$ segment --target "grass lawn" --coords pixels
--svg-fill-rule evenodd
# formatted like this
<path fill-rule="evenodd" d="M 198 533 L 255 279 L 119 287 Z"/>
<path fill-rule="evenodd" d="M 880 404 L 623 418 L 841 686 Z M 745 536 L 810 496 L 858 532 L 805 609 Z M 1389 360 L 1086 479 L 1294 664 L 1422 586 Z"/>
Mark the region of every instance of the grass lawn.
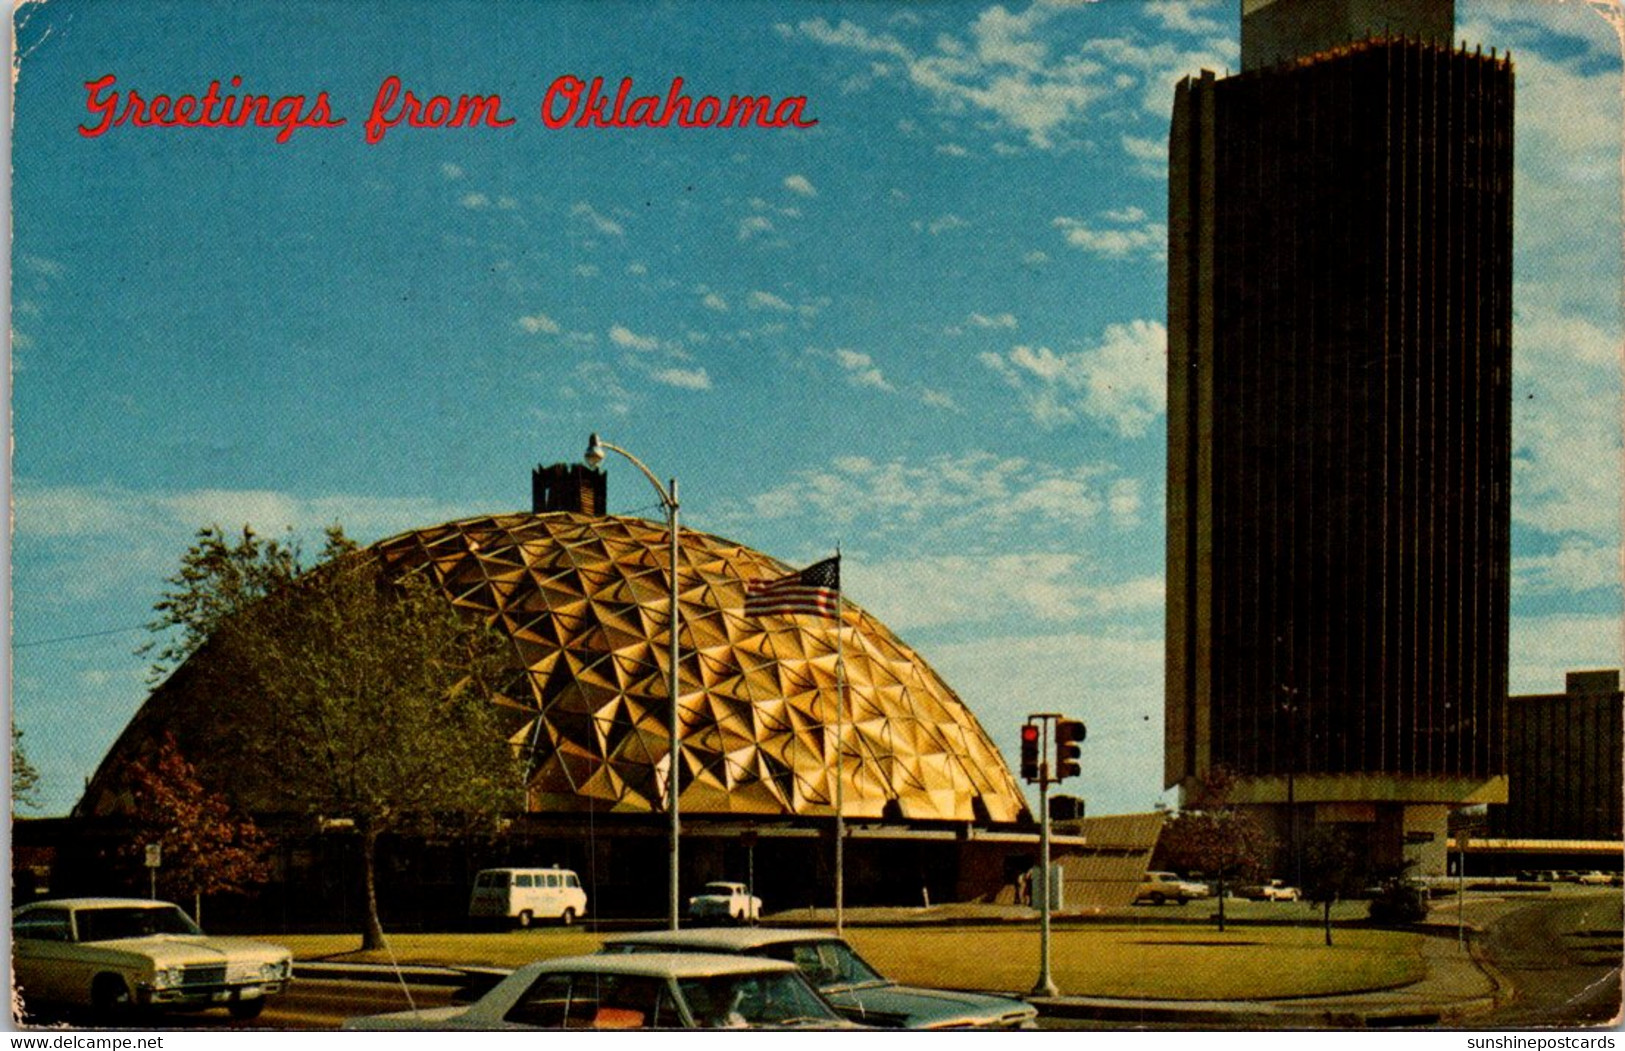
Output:
<path fill-rule="evenodd" d="M 1358 929 L 1337 929 L 1332 947 L 1325 947 L 1320 927 L 1260 926 L 1218 931 L 1190 926 L 1096 926 L 1056 927 L 1052 932 L 1052 977 L 1065 994 L 1176 1000 L 1240 1000 L 1322 995 L 1392 986 L 1422 978 L 1425 972 L 1418 934 Z M 1025 992 L 1037 978 L 1038 933 L 1035 925 L 1012 927 L 847 927 L 847 938 L 886 976 L 911 984 Z M 396 958 L 402 964 L 515 966 L 535 959 L 597 951 L 600 936 L 577 928 L 470 934 L 398 934 L 389 939 Z M 388 963 L 388 953 L 359 953 L 357 935 L 266 936 L 292 949 L 297 959 Z"/>

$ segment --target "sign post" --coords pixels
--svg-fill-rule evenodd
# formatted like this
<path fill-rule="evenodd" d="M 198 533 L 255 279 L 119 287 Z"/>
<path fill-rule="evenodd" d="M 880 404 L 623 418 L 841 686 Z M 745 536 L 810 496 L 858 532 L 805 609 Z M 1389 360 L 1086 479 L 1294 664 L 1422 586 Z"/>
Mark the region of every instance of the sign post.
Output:
<path fill-rule="evenodd" d="M 145 865 L 149 871 L 149 898 L 156 901 L 156 872 L 161 865 L 162 855 L 161 843 L 153 843 L 145 845 Z"/>

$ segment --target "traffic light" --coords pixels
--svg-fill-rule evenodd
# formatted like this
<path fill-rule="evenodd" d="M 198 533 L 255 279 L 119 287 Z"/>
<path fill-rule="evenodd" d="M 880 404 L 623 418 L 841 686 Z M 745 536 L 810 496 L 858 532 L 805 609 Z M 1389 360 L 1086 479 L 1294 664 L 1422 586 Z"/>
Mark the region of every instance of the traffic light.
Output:
<path fill-rule="evenodd" d="M 1039 780 L 1039 727 L 1033 723 L 1026 723 L 1021 730 L 1021 776 L 1025 781 L 1032 782 Z"/>
<path fill-rule="evenodd" d="M 1082 721 L 1061 719 L 1057 721 L 1055 728 L 1056 756 L 1055 780 L 1060 780 L 1080 773 L 1079 759 L 1080 744 L 1086 736 L 1086 727 Z"/>

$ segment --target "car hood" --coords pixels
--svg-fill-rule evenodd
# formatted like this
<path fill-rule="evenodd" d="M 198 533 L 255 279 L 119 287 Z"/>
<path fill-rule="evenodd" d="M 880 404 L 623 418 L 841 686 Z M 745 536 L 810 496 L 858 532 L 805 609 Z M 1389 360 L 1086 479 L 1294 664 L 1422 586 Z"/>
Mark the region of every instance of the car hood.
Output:
<path fill-rule="evenodd" d="M 924 1029 L 1017 1027 L 1029 1024 L 1036 1018 L 1036 1009 L 1022 1001 L 984 993 L 911 987 L 887 983 L 882 985 L 823 989 L 824 995 L 844 1016 L 865 1025 Z"/>
<path fill-rule="evenodd" d="M 197 935 L 151 935 L 153 936 L 84 943 L 99 948 L 140 954 L 153 960 L 158 968 L 189 964 L 239 962 L 247 961 L 268 962 L 279 961 L 290 957 L 289 951 L 284 947 L 251 939 Z"/>
<path fill-rule="evenodd" d="M 452 1005 L 452 1006 L 395 1012 L 383 1014 L 350 1018 L 344 1021 L 341 1028 L 345 1030 L 388 1030 L 392 1031 L 456 1027 L 462 1022 L 467 1011 L 467 1005 Z"/>

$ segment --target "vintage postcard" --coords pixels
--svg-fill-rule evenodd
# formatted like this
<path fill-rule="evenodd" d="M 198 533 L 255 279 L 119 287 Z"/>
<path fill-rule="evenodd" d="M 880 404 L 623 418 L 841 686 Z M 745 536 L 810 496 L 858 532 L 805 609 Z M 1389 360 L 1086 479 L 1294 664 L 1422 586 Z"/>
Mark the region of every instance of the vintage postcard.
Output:
<path fill-rule="evenodd" d="M 664 0 L 245 0 L 27 0 L 12 5 L 10 308 L 11 1026 L 189 1031 L 682 1028 L 1080 1030 L 1127 1041 L 1180 1031 L 1395 1029 L 1424 1033 L 1560 1028 L 1585 1041 L 1620 1020 L 1622 345 L 1625 6 L 1615 0 Z"/>

